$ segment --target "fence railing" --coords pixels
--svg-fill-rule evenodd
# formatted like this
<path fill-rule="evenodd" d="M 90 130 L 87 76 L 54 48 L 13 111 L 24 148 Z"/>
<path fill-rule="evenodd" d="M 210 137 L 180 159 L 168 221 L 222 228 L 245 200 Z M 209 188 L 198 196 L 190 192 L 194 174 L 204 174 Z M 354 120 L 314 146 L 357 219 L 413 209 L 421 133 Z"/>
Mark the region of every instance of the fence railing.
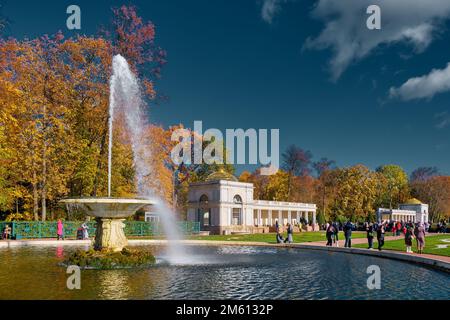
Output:
<path fill-rule="evenodd" d="M 7 224 L 12 229 L 11 232 L 12 239 L 20 240 L 21 239 L 33 239 L 56 238 L 57 232 L 57 222 L 42 222 L 38 221 L 22 222 L 6 222 L 2 221 L 0 224 L 0 230 L 2 233 Z M 164 236 L 164 227 L 158 222 L 125 221 L 125 234 L 128 236 L 144 237 L 145 236 Z M 186 235 L 194 234 L 200 232 L 200 223 L 198 222 L 178 221 L 175 227 L 177 227 L 180 231 Z M 64 231 L 64 238 L 76 238 L 78 229 L 80 228 L 83 222 L 73 221 L 63 221 Z M 95 236 L 96 226 L 96 221 L 91 221 L 86 223 L 89 227 L 88 232 L 90 237 Z"/>

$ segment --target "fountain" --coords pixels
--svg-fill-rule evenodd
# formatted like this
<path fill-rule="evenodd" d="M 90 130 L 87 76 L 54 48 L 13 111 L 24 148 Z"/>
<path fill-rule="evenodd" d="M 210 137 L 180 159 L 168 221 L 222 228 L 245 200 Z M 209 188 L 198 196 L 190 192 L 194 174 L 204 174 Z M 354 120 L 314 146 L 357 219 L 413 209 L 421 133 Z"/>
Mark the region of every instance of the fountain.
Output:
<path fill-rule="evenodd" d="M 99 251 L 106 250 L 116 252 L 122 251 L 124 247 L 128 244 L 124 231 L 125 224 L 123 222 L 126 218 L 131 216 L 140 209 L 148 205 L 153 205 L 154 201 L 147 199 L 104 198 L 82 198 L 78 199 L 66 199 L 59 202 L 69 205 L 76 204 L 84 208 L 88 215 L 96 218 L 97 224 L 95 239 L 94 249 Z"/>
<path fill-rule="evenodd" d="M 110 83 L 109 128 L 108 173 L 108 198 L 88 198 L 66 199 L 59 202 L 68 205 L 76 205 L 84 208 L 87 214 L 96 218 L 97 226 L 94 249 L 98 251 L 102 250 L 115 252 L 122 251 L 127 244 L 127 240 L 123 229 L 125 225 L 123 221 L 128 217 L 132 216 L 136 211 L 148 205 L 156 205 L 160 208 L 164 208 L 166 215 L 172 215 L 162 199 L 154 200 L 158 198 L 154 189 L 144 182 L 145 178 L 155 176 L 152 167 L 145 162 L 151 157 L 151 151 L 143 135 L 146 126 L 145 115 L 143 111 L 139 84 L 137 79 L 130 69 L 126 60 L 120 54 L 113 57 L 113 72 Z M 111 198 L 111 186 L 113 127 L 115 112 L 120 107 L 124 112 L 127 128 L 130 133 L 139 197 L 135 199 L 117 198 Z M 168 226 L 168 222 L 173 220 L 161 215 L 166 234 L 170 240 L 180 240 L 181 236 L 174 225 Z M 178 244 L 169 242 L 169 256 L 186 254 L 182 250 L 173 250 Z"/>

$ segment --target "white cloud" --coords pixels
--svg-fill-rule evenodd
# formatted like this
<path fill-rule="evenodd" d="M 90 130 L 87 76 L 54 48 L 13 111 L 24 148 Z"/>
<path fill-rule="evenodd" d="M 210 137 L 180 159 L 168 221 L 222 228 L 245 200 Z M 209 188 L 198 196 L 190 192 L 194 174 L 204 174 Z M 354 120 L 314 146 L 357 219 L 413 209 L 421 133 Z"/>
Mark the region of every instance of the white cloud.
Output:
<path fill-rule="evenodd" d="M 312 12 L 312 17 L 324 21 L 325 26 L 321 33 L 315 38 L 308 38 L 305 44 L 305 48 L 314 49 L 320 49 L 331 48 L 334 53 L 330 66 L 333 80 L 337 80 L 349 65 L 369 55 L 375 49 L 381 45 L 402 42 L 408 43 L 412 45 L 416 53 L 424 50 L 432 41 L 435 34 L 439 29 L 441 23 L 450 16 L 450 0 L 444 0 L 330 0 L 319 0 Z M 381 7 L 381 30 L 369 30 L 366 26 L 366 21 L 369 16 L 365 11 L 370 4 L 375 4 Z"/>
<path fill-rule="evenodd" d="M 406 101 L 409 100 L 425 98 L 432 98 L 435 94 L 445 92 L 450 90 L 450 63 L 448 63 L 445 69 L 433 69 L 429 74 L 418 77 L 411 78 L 399 87 L 398 88 L 390 87 L 390 98 L 399 98 Z"/>
<path fill-rule="evenodd" d="M 443 129 L 449 126 L 450 126 L 450 114 L 446 111 L 442 112 L 437 114 L 435 114 L 435 118 L 438 119 L 438 123 L 434 126 L 438 129 Z"/>
<path fill-rule="evenodd" d="M 273 18 L 278 14 L 281 9 L 281 2 L 284 0 L 263 0 L 263 3 L 261 11 L 261 16 L 264 21 L 270 24 L 273 22 Z"/>

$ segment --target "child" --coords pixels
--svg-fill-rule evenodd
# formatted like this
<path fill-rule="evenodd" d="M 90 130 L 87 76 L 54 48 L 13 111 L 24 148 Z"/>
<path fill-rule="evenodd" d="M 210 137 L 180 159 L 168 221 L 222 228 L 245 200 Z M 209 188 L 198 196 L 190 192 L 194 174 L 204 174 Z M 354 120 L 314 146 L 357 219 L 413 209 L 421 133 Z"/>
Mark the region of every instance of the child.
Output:
<path fill-rule="evenodd" d="M 406 230 L 405 234 L 405 238 L 406 252 L 409 253 L 413 253 L 412 248 L 412 241 L 414 237 L 413 233 L 413 229 L 410 227 L 409 226 Z"/>

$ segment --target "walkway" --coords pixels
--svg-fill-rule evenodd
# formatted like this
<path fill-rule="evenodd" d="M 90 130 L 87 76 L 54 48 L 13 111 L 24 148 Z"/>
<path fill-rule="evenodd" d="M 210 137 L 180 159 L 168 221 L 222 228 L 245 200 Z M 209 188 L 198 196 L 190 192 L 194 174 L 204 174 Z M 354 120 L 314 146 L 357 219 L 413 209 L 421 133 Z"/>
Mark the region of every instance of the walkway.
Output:
<path fill-rule="evenodd" d="M 446 256 L 434 255 L 430 254 L 426 254 L 408 253 L 399 251 L 391 250 L 383 250 L 383 252 L 393 252 L 407 256 L 413 256 L 426 258 L 440 261 L 445 262 L 450 264 L 450 257 Z M 352 240 L 352 245 L 359 244 L 367 244 L 367 238 L 356 238 Z M 405 236 L 401 235 L 402 236 L 385 236 L 385 242 L 396 240 L 403 240 Z M 313 242 L 303 243 L 313 246 L 326 247 L 326 241 L 321 241 L 317 242 Z M 344 248 L 345 240 L 339 240 L 339 247 L 332 247 L 337 249 Z M 379 251 L 375 248 L 372 250 L 357 248 L 360 249 L 370 251 L 378 252 Z M 427 237 L 438 235 L 439 234 L 427 234 Z"/>

